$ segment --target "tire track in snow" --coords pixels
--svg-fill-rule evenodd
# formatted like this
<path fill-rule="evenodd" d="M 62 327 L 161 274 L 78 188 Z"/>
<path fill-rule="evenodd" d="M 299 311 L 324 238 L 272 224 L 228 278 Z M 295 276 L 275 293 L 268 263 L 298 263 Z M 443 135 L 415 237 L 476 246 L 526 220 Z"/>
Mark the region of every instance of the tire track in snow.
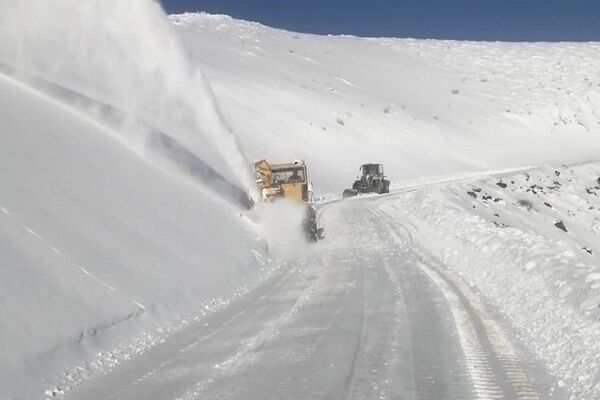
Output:
<path fill-rule="evenodd" d="M 360 265 L 358 273 L 358 280 L 357 285 L 359 285 L 360 307 L 360 327 L 356 344 L 353 350 L 353 354 L 348 377 L 347 378 L 344 387 L 344 393 L 342 398 L 346 400 L 352 398 L 353 390 L 355 386 L 356 373 L 359 367 L 361 352 L 364 350 L 362 345 L 365 334 L 365 325 L 364 321 L 366 312 L 365 307 L 364 274 L 364 265 Z"/>
<path fill-rule="evenodd" d="M 292 322 L 296 313 L 306 304 L 310 302 L 315 291 L 325 278 L 321 274 L 318 279 L 308 283 L 301 291 L 293 304 L 275 318 L 263 325 L 261 330 L 242 342 L 238 348 L 224 360 L 214 366 L 215 373 L 203 380 L 194 384 L 192 388 L 177 396 L 181 400 L 195 400 L 204 398 L 206 392 L 217 382 L 225 379 L 229 376 L 237 374 L 265 355 L 259 353 L 261 349 L 280 334 L 284 326 Z M 258 298 L 248 303 L 235 317 L 223 323 L 209 336 L 205 337 L 202 342 L 214 336 L 223 329 L 227 329 L 229 324 L 236 318 L 244 314 L 257 300 L 267 300 L 288 284 L 291 279 L 298 276 L 293 270 L 283 277 L 279 282 Z M 188 348 L 197 346 L 200 342 L 194 344 Z"/>
<path fill-rule="evenodd" d="M 293 317 L 303 305 L 309 301 L 314 289 L 318 282 L 318 280 L 311 283 L 302 291 L 293 305 L 287 310 L 281 314 L 275 319 L 265 324 L 262 330 L 258 332 L 253 336 L 244 342 L 237 352 L 227 359 L 219 364 L 215 368 L 224 370 L 230 372 L 234 372 L 243 369 L 245 365 L 249 364 L 257 355 L 258 351 L 276 336 L 284 325 L 289 323 Z"/>
<path fill-rule="evenodd" d="M 466 368 L 472 384 L 474 398 L 480 400 L 488 399 L 492 400 L 505 398 L 505 397 L 488 362 L 486 353 L 478 339 L 478 335 L 467 313 L 463 308 L 459 298 L 448 286 L 428 265 L 420 262 L 416 264 L 439 289 L 449 305 L 450 311 L 456 327 L 456 332 L 465 358 Z M 372 209 L 373 213 L 382 218 L 394 240 L 398 243 L 407 244 L 407 240 L 402 240 L 402 234 L 397 233 L 396 229 L 402 229 L 404 234 L 408 235 L 408 245 L 414 245 L 412 234 L 407 227 L 394 221 L 385 213 L 376 209 Z"/>
<path fill-rule="evenodd" d="M 451 313 L 456 325 L 458 335 L 465 357 L 467 365 L 466 366 L 471 379 L 475 395 L 477 399 L 504 399 L 505 397 L 496 380 L 496 378 L 487 359 L 487 355 L 480 342 L 474 326 L 467 313 L 462 307 L 460 299 L 451 289 L 443 279 L 426 264 L 420 262 L 419 266 L 441 291 L 450 305 Z"/>
<path fill-rule="evenodd" d="M 102 393 L 102 399 L 107 400 L 138 398 L 148 398 L 148 393 L 145 388 L 152 383 L 152 379 L 168 382 L 169 378 L 164 374 L 179 363 L 185 362 L 190 353 L 197 351 L 203 345 L 220 336 L 224 335 L 229 328 L 245 316 L 249 306 L 255 305 L 265 299 L 268 293 L 277 291 L 296 275 L 294 270 L 284 273 L 277 273 L 270 277 L 259 286 L 247 293 L 249 297 L 243 297 L 228 304 L 220 312 L 210 313 L 200 318 L 195 318 L 193 323 L 187 325 L 184 329 L 176 331 L 174 335 L 160 341 L 161 346 L 151 345 L 152 351 L 138 353 L 138 357 L 130 359 L 127 363 L 123 363 L 121 369 L 113 374 L 105 374 L 93 380 L 89 380 L 69 394 L 68 399 L 81 399 L 100 398 L 98 393 Z M 218 369 L 214 363 L 208 367 L 212 372 L 205 380 L 192 382 L 189 388 L 185 385 L 178 389 L 172 386 L 169 394 L 161 393 L 163 398 L 185 400 L 201 398 L 202 392 L 216 381 L 226 375 L 226 371 Z M 197 373 L 199 378 L 202 370 L 198 369 Z"/>
<path fill-rule="evenodd" d="M 411 331 L 409 336 L 414 336 L 412 352 L 415 359 L 413 367 L 414 375 L 414 391 L 415 399 L 423 400 L 459 398 L 488 399 L 492 400 L 504 398 L 501 393 L 497 398 L 491 392 L 482 397 L 477 395 L 469 365 L 469 356 L 464 349 L 464 344 L 457 330 L 455 336 L 444 330 L 456 327 L 455 318 L 451 319 L 450 326 L 434 321 L 425 322 L 419 318 L 409 314 Z M 380 226 L 383 221 L 387 236 L 392 238 L 392 246 L 396 244 L 405 251 L 403 265 L 411 267 L 401 273 L 395 270 L 400 287 L 412 304 L 411 308 L 427 314 L 425 320 L 432 318 L 443 319 L 443 314 L 439 315 L 436 313 L 451 312 L 452 306 L 440 290 L 434 288 L 427 290 L 425 286 L 430 286 L 431 278 L 420 269 L 419 258 L 412 247 L 413 239 L 411 231 L 406 227 L 395 223 L 377 209 L 370 209 Z M 445 341 L 447 346 L 452 342 L 456 341 L 457 353 L 444 351 L 444 347 L 436 347 Z M 437 358 L 431 359 L 432 352 L 438 352 Z M 443 303 L 436 306 L 429 305 L 438 301 Z M 444 364 L 444 359 L 451 364 Z M 481 369 L 481 364 L 475 367 Z M 430 344 L 423 345 L 423 341 Z M 428 336 L 430 331 L 433 337 Z"/>
<path fill-rule="evenodd" d="M 489 317 L 487 312 L 475 295 L 466 285 L 455 282 L 444 272 L 438 268 L 434 271 L 458 294 L 466 308 L 470 308 L 478 317 L 472 319 L 480 325 L 479 330 L 492 351 L 492 355 L 500 368 L 498 370 L 504 375 L 504 379 L 509 382 L 515 393 L 518 399 L 539 399 L 540 397 L 528 376 L 525 372 L 521 360 L 514 346 L 508 338 L 506 333 L 499 323 Z"/>
<path fill-rule="evenodd" d="M 472 381 L 475 394 L 478 399 L 510 399 L 539 400 L 540 396 L 524 370 L 521 359 L 501 326 L 491 318 L 487 316 L 487 311 L 468 287 L 453 280 L 432 262 L 418 262 L 419 267 L 441 291 L 451 307 L 450 308 L 467 362 L 467 368 Z M 390 232 L 398 243 L 405 242 L 395 230 L 402 229 L 408 236 L 411 244 L 413 244 L 413 237 L 409 229 L 403 224 L 393 220 L 389 215 L 380 210 L 372 209 L 373 213 L 383 218 Z M 501 385 L 504 381 L 509 385 Z"/>

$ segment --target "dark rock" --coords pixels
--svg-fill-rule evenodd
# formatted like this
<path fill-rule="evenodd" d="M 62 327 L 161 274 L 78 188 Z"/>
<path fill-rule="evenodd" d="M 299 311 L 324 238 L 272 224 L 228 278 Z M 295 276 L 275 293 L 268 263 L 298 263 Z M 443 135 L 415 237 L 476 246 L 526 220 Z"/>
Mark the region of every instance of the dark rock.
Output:
<path fill-rule="evenodd" d="M 556 177 L 560 176 L 560 172 L 556 170 L 555 170 L 554 174 L 555 172 L 555 176 L 558 176 Z"/>
<path fill-rule="evenodd" d="M 586 247 L 583 247 L 581 248 L 589 254 L 593 254 L 593 252 L 590 248 Z"/>
<path fill-rule="evenodd" d="M 481 188 L 473 188 L 472 191 L 477 193 L 481 192 Z"/>
<path fill-rule="evenodd" d="M 556 223 L 553 225 L 559 229 L 563 230 L 564 232 L 568 232 L 567 228 L 566 227 L 563 222 L 564 221 L 560 221 Z"/>
<path fill-rule="evenodd" d="M 551 204 L 547 202 L 544 202 L 544 206 L 545 205 L 549 208 L 553 208 Z"/>
<path fill-rule="evenodd" d="M 505 188 L 507 187 L 507 184 L 501 181 L 500 181 L 496 183 L 496 185 L 504 189 Z"/>
<path fill-rule="evenodd" d="M 503 200 L 500 198 L 496 198 L 495 197 L 494 202 L 499 202 Z"/>
<path fill-rule="evenodd" d="M 518 200 L 517 204 L 522 207 L 526 208 L 529 211 L 533 209 L 533 205 L 530 201 L 522 199 L 520 200 Z"/>
<path fill-rule="evenodd" d="M 475 199 L 477 199 L 477 194 L 475 192 L 471 191 L 467 191 L 467 194 Z"/>

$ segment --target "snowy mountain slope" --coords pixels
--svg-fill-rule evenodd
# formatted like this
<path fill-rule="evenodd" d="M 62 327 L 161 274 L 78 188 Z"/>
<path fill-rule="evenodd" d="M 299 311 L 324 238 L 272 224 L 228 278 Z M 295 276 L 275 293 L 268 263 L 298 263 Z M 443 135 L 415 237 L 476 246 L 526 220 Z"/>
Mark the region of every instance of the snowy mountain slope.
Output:
<path fill-rule="evenodd" d="M 202 66 L 248 159 L 267 157 L 277 159 L 304 158 L 309 162 L 317 191 L 340 191 L 351 183 L 361 162 L 383 162 L 394 182 L 426 176 L 598 158 L 600 133 L 600 83 L 595 72 L 600 66 L 600 46 L 595 43 L 522 44 L 484 43 L 399 39 L 367 39 L 352 37 L 326 37 L 292 33 L 226 17 L 201 14 L 185 14 L 170 16 L 191 58 Z"/>
<path fill-rule="evenodd" d="M 332 368 L 326 352 L 315 351 L 319 362 L 295 366 L 305 372 L 324 367 L 348 394 L 346 374 L 354 374 L 348 355 L 362 350 L 363 316 L 385 327 L 396 327 L 428 302 L 422 297 L 409 312 L 400 308 L 402 296 L 426 292 L 436 297 L 435 314 L 444 315 L 451 306 L 424 275 L 410 239 L 399 234 L 408 218 L 419 228 L 415 236 L 454 273 L 462 274 L 500 310 L 554 374 L 575 388 L 593 359 L 597 293 L 597 223 L 594 176 L 595 167 L 549 169 L 506 177 L 507 188 L 498 187 L 495 180 L 465 183 L 464 178 L 485 171 L 598 158 L 600 147 L 597 73 L 600 49 L 597 44 L 506 44 L 328 37 L 295 34 L 221 16 L 193 15 L 171 16 L 171 25 L 156 3 L 145 0 L 101 2 L 91 0 L 41 4 L 36 1 L 7 2 L 0 18 L 0 67 L 8 66 L 17 78 L 0 77 L 0 334 L 0 396 L 37 398 L 50 387 L 49 397 L 107 371 L 154 346 L 156 353 L 133 364 L 136 376 L 162 386 L 182 377 L 197 385 L 196 369 L 180 365 L 159 346 L 190 318 L 227 304 L 236 295 L 257 284 L 266 273 L 264 236 L 284 249 L 287 284 L 257 299 L 265 308 L 240 300 L 247 316 L 236 322 L 217 314 L 215 320 L 234 325 L 228 336 L 211 336 L 217 363 L 224 347 L 225 364 L 211 364 L 184 343 L 169 342 L 167 348 L 192 352 L 182 359 L 202 365 L 209 379 L 224 377 L 221 388 L 227 394 L 228 374 L 243 371 L 261 350 L 280 351 L 278 361 L 303 361 L 307 353 L 296 335 L 307 331 L 309 344 L 324 338 L 347 363 L 341 374 Z M 288 208 L 276 216 L 258 212 L 262 226 L 250 221 L 245 212 L 147 151 L 151 128 L 170 133 L 189 155 L 223 174 L 243 190 L 252 189 L 250 160 L 266 157 L 276 160 L 307 159 L 318 195 L 349 186 L 361 162 L 382 162 L 397 188 L 410 181 L 423 183 L 421 193 L 383 197 L 381 209 L 393 217 L 389 227 L 379 224 L 379 210 L 363 198 L 335 204 L 335 212 L 323 211 L 330 238 L 306 253 Z M 87 105 L 57 103 L 57 93 L 40 94 L 16 79 L 40 89 L 30 74 L 117 108 L 127 117 L 117 124 Z M 454 333 L 451 327 L 437 327 L 437 344 L 461 359 L 460 329 Z M 441 359 L 427 355 L 425 342 L 415 344 L 415 361 L 436 366 Z M 201 318 L 183 335 L 193 345 L 206 327 Z M 380 330 L 383 349 L 403 351 L 399 340 Z M 417 337 L 433 325 L 417 316 L 417 323 L 404 327 Z M 573 393 L 598 393 L 597 381 L 591 378 Z M 396 357 L 389 365 L 405 369 L 407 380 L 415 372 L 400 363 L 411 358 Z M 331 331 L 321 313 L 324 302 L 338 329 Z M 463 177 L 460 183 L 425 189 L 449 177 Z M 470 381 L 461 369 L 461 392 L 470 393 Z M 133 390 L 126 371 L 114 378 Z M 296 311 L 303 311 L 306 324 L 293 325 Z M 493 372 L 500 385 L 506 372 L 498 366 Z M 361 275 L 365 280 L 369 301 L 364 303 Z M 369 382 L 374 370 L 367 368 L 360 376 Z M 404 376 L 387 369 L 381 378 Z M 414 395 L 401 379 L 401 394 Z M 160 398 L 152 386 L 140 389 Z M 282 337 L 288 346 L 270 346 Z M 369 246 L 360 250 L 365 231 Z M 560 219 L 568 232 L 554 226 Z M 275 372 L 288 371 L 266 363 Z M 339 332 L 351 338 L 338 341 Z"/>
<path fill-rule="evenodd" d="M 595 71 L 600 67 L 600 46 L 596 43 L 479 43 L 401 39 L 366 39 L 351 37 L 324 37 L 286 32 L 223 16 L 186 14 L 171 16 L 192 58 L 202 65 L 248 158 L 305 158 L 309 162 L 317 190 L 339 192 L 352 183 L 357 166 L 364 162 L 383 162 L 396 188 L 402 188 L 408 181 L 428 183 L 484 171 L 547 164 L 558 166 L 534 169 L 526 174 L 505 174 L 506 188 L 496 185 L 497 179 L 440 185 L 443 189 L 424 188 L 417 194 L 401 195 L 383 208 L 397 221 L 412 221 L 419 244 L 467 281 L 514 325 L 529 347 L 577 398 L 594 397 L 600 385 L 590 371 L 597 371 L 597 308 L 598 221 L 596 196 L 599 174 L 596 164 L 559 168 L 559 164 L 598 159 L 600 130 L 600 82 Z"/>
<path fill-rule="evenodd" d="M 45 389 L 39 379 L 72 366 L 76 360 L 89 358 L 96 351 L 145 329 L 177 319 L 177 314 L 198 313 L 199 306 L 214 299 L 226 298 L 259 278 L 261 264 L 255 255 L 263 251 L 263 245 L 257 241 L 257 228 L 230 205 L 196 184 L 192 185 L 177 172 L 156 167 L 124 145 L 119 135 L 13 80 L 0 75 L 0 271 L 1 292 L 0 396 L 36 396 Z"/>

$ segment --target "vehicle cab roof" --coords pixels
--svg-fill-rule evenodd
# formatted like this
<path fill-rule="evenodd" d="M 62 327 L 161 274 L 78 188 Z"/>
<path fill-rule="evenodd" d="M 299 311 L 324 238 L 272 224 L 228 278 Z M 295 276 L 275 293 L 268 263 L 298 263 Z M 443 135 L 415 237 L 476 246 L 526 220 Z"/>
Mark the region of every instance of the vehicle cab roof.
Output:
<path fill-rule="evenodd" d="M 296 163 L 284 163 L 280 164 L 271 164 L 271 169 L 274 171 L 278 170 L 299 169 L 304 169 L 305 165 L 304 164 Z"/>

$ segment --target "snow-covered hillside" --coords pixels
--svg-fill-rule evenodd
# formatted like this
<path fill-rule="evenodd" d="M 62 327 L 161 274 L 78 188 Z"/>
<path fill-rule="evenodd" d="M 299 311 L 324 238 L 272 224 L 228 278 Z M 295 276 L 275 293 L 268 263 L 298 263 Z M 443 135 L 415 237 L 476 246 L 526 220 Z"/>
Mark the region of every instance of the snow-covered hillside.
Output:
<path fill-rule="evenodd" d="M 244 150 L 250 159 L 267 156 L 276 159 L 307 158 L 318 191 L 339 191 L 351 184 L 361 162 L 383 162 L 393 183 L 425 176 L 597 158 L 600 148 L 600 80 L 596 72 L 600 67 L 600 46 L 596 43 L 521 44 L 487 43 L 400 39 L 368 39 L 352 37 L 326 37 L 288 32 L 225 17 L 200 14 L 170 16 L 191 58 L 203 67 Z"/>
<path fill-rule="evenodd" d="M 103 331 L 119 332 L 111 340 L 131 335 L 145 327 L 152 333 L 153 321 L 176 321 L 175 313 L 197 312 L 199 306 L 230 296 L 258 278 L 261 266 L 257 257 L 265 248 L 256 238 L 257 227 L 230 205 L 171 171 L 160 169 L 132 152 L 111 131 L 14 81 L 0 76 L 0 258 L 1 290 L 0 393 L 33 395 L 41 389 L 33 378 L 71 366 L 75 360 L 107 345 Z"/>
<path fill-rule="evenodd" d="M 14 76 L 0 75 L 0 333 L 0 397 L 39 397 L 49 385 L 41 380 L 80 366 L 86 375 L 105 371 L 121 360 L 158 341 L 161 333 L 181 325 L 182 319 L 219 306 L 264 274 L 261 256 L 266 246 L 257 234 L 262 230 L 236 207 L 171 165 L 152 155 L 143 143 L 149 129 L 136 122 L 141 118 L 159 128 L 169 127 L 169 134 L 237 185 L 247 183 L 250 172 L 239 173 L 241 156 L 214 106 L 210 91 L 193 67 L 187 67 L 181 50 L 158 26 L 169 32 L 170 26 L 160 8 L 145 1 L 122 1 L 103 8 L 92 2 L 41 7 L 38 2 L 5 3 L 0 18 L 0 64 Z M 64 105 L 53 99 L 58 92 L 27 77 L 36 76 L 122 109 L 125 116 L 119 123 L 101 118 L 96 105 L 81 104 L 79 97 Z M 118 45 L 130 38 L 131 56 L 125 58 Z M 136 14 L 141 23 L 132 30 L 128 18 Z M 13 23 L 27 17 L 26 25 Z M 109 20 L 116 21 L 110 28 L 104 25 Z M 143 63 L 135 57 L 144 54 Z M 168 110 L 176 105 L 177 113 Z"/>
<path fill-rule="evenodd" d="M 3 3 L 0 25 L 0 398 L 37 398 L 64 395 L 90 399 L 109 391 L 139 394 L 130 398 L 168 398 L 158 388 L 166 384 L 173 398 L 201 398 L 206 393 L 246 396 L 245 389 L 308 396 L 304 386 L 315 387 L 318 394 L 369 393 L 362 398 L 411 397 L 432 382 L 429 367 L 462 398 L 483 398 L 476 383 L 509 398 L 523 388 L 523 397 L 568 391 L 579 399 L 600 395 L 598 364 L 600 174 L 600 154 L 600 45 L 596 43 L 479 43 L 426 40 L 314 36 L 288 32 L 226 17 L 201 14 L 166 16 L 157 3 L 147 0 L 41 2 L 22 0 Z M 222 185 L 238 194 L 253 193 L 252 161 L 263 158 L 279 161 L 305 159 L 317 194 L 332 199 L 353 182 L 360 163 L 383 162 L 395 194 L 329 202 L 318 210 L 327 233 L 325 241 L 307 250 L 295 228 L 301 216 L 284 204 L 247 211 Z M 489 381 L 482 383 L 477 367 L 488 367 Z M 424 307 L 439 318 L 432 322 L 419 314 Z M 508 365 L 493 360 L 509 348 Z M 536 360 L 523 362 L 520 345 Z M 177 150 L 155 145 L 166 138 Z M 205 338 L 211 354 L 198 352 Z M 304 379 L 288 379 L 287 371 L 295 371 Z M 435 346 L 417 340 L 424 332 Z M 281 378 L 263 381 L 265 372 Z M 371 338 L 364 322 L 375 327 Z M 202 319 L 212 312 L 212 325 Z M 149 379 L 155 386 L 136 385 Z M 473 353 L 481 364 L 471 365 Z"/>

